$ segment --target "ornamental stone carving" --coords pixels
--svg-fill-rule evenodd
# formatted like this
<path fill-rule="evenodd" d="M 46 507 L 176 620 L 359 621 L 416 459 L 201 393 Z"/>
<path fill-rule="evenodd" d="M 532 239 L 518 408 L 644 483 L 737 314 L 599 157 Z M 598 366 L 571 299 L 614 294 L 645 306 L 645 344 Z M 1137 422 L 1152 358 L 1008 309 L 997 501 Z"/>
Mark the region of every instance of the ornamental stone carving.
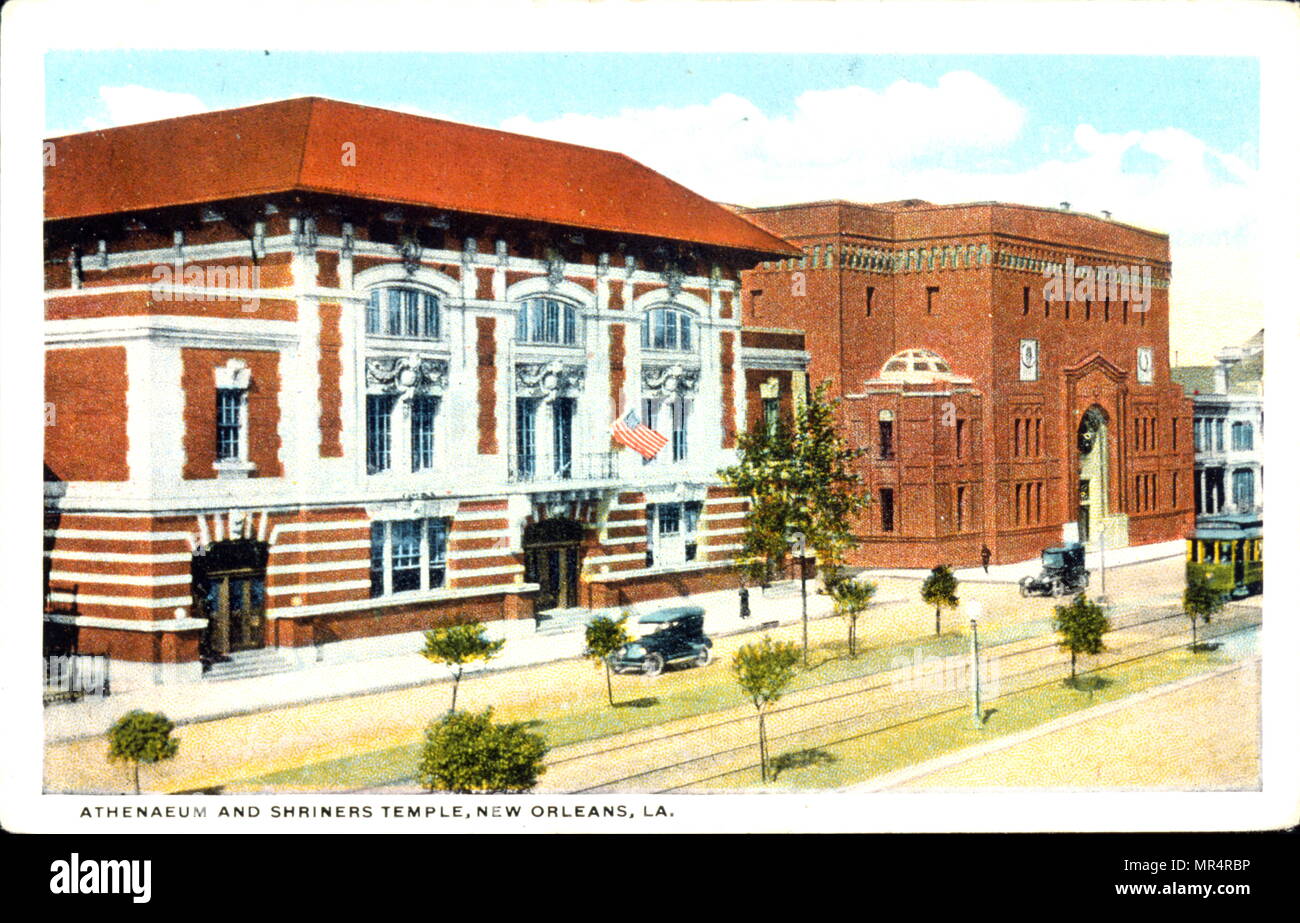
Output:
<path fill-rule="evenodd" d="M 558 288 L 564 281 L 566 267 L 564 260 L 558 257 L 555 257 L 548 260 L 546 264 L 547 278 L 549 286 L 553 289 Z"/>
<path fill-rule="evenodd" d="M 419 267 L 423 254 L 423 248 L 415 234 L 404 234 L 398 244 L 397 249 L 404 268 L 408 275 L 413 275 Z"/>
<path fill-rule="evenodd" d="M 558 361 L 553 361 L 548 363 L 520 363 L 516 365 L 516 391 L 521 396 L 541 397 L 543 400 L 550 401 L 561 395 L 581 390 L 585 377 L 585 368 L 577 365 L 567 365 Z"/>
<path fill-rule="evenodd" d="M 670 265 L 664 271 L 663 276 L 669 297 L 674 299 L 681 293 L 685 277 L 684 273 L 675 265 Z"/>
<path fill-rule="evenodd" d="M 403 393 L 441 391 L 446 390 L 448 377 L 448 363 L 444 360 L 412 357 L 371 357 L 366 360 L 366 382 L 368 390 L 377 390 L 387 393 Z"/>
<path fill-rule="evenodd" d="M 642 394 L 669 396 L 694 392 L 698 387 L 699 369 L 676 364 L 669 366 L 642 366 Z"/>

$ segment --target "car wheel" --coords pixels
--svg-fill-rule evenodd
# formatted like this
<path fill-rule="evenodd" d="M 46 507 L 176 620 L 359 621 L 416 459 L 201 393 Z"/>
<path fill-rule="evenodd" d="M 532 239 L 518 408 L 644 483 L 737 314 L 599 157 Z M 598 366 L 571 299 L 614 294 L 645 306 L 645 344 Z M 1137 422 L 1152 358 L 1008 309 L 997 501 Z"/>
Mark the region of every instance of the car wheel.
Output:
<path fill-rule="evenodd" d="M 1064 596 L 1066 592 L 1064 584 L 1058 581 L 1054 581 L 1051 587 L 1051 595 L 1058 598 Z"/>
<path fill-rule="evenodd" d="M 1080 584 L 1080 590 L 1086 589 L 1089 585 L 1089 574 L 1085 572 L 1082 576 Z"/>
<path fill-rule="evenodd" d="M 647 655 L 643 663 L 642 670 L 643 674 L 647 676 L 657 676 L 663 672 L 664 668 L 664 661 L 662 656 L 657 653 L 652 653 Z"/>
<path fill-rule="evenodd" d="M 1020 596 L 1024 597 L 1029 597 L 1031 594 L 1031 588 L 1029 578 L 1026 578 L 1019 583 Z"/>
<path fill-rule="evenodd" d="M 695 660 L 696 665 L 702 667 L 707 666 L 712 660 L 712 655 L 711 648 L 704 646 L 698 653 Z"/>

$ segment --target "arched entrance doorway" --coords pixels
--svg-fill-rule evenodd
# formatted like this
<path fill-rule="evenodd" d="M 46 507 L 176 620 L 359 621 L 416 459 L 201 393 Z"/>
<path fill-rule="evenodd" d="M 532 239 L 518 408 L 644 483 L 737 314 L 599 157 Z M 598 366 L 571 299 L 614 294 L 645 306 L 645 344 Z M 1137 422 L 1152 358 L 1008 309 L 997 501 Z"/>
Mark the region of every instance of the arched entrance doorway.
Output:
<path fill-rule="evenodd" d="M 1104 529 L 1109 511 L 1109 459 L 1108 420 L 1104 411 L 1094 404 L 1084 414 L 1077 431 L 1078 467 L 1077 478 L 1078 500 L 1077 520 L 1080 541 L 1087 544 L 1097 531 Z"/>
<path fill-rule="evenodd" d="M 208 663 L 227 659 L 231 653 L 263 647 L 265 643 L 265 587 L 267 552 L 266 543 L 249 540 L 233 540 L 212 543 L 204 554 L 195 556 L 192 567 L 194 606 L 195 614 L 209 621 L 201 643 L 201 658 Z"/>
<path fill-rule="evenodd" d="M 583 528 L 581 523 L 567 519 L 548 519 L 527 526 L 524 531 L 523 546 L 525 561 L 525 580 L 540 586 L 536 602 L 536 612 L 578 606 L 578 578 L 581 567 L 581 543 Z"/>

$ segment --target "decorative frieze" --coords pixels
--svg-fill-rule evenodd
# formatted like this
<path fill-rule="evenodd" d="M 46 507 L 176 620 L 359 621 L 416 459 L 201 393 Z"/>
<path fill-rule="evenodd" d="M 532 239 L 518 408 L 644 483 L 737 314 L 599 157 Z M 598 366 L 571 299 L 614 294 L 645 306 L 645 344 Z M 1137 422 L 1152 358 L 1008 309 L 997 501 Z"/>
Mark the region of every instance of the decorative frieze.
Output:
<path fill-rule="evenodd" d="M 642 367 L 642 394 L 648 396 L 660 396 L 669 397 L 679 394 L 694 393 L 698 388 L 699 369 L 678 364 L 667 366 L 652 366 L 646 365 Z"/>
<path fill-rule="evenodd" d="M 586 370 L 584 366 L 567 364 L 557 361 L 546 363 L 517 363 L 515 369 L 516 392 L 519 396 L 530 397 L 539 397 L 547 401 L 553 401 L 556 397 L 580 391 L 584 383 Z"/>
<path fill-rule="evenodd" d="M 442 392 L 448 387 L 448 363 L 444 360 L 411 356 L 407 357 L 369 357 L 366 361 L 366 384 L 368 390 L 387 393 Z"/>

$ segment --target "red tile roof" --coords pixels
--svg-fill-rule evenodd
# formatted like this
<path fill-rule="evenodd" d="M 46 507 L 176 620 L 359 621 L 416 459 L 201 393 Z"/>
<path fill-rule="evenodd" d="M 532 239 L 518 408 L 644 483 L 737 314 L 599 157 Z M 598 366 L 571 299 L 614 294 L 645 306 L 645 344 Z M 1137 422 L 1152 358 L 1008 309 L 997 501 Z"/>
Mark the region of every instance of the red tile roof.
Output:
<path fill-rule="evenodd" d="M 323 98 L 307 97 L 66 136 L 54 140 L 55 162 L 45 169 L 46 220 L 70 219 L 295 191 L 313 192 L 661 238 L 782 255 L 798 252 L 773 235 L 622 154 Z M 355 144 L 355 166 L 345 165 L 344 143 Z"/>

